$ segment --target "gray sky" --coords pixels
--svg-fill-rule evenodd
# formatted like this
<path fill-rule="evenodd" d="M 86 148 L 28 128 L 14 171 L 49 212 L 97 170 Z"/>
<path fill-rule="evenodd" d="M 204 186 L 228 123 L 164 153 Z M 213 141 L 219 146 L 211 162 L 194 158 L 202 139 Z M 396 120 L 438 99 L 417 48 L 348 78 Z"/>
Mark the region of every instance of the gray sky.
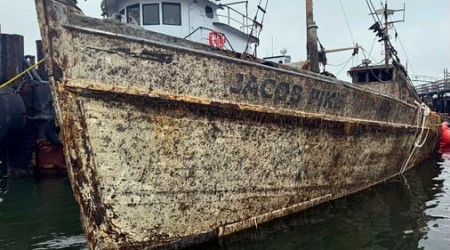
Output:
<path fill-rule="evenodd" d="M 450 68 L 450 0 L 389 0 L 389 7 L 393 9 L 400 9 L 406 1 L 406 22 L 395 25 L 399 35 L 398 39 L 392 41 L 403 64 L 407 64 L 410 75 L 421 75 L 439 78 L 443 77 L 443 68 Z M 319 28 L 318 32 L 319 38 L 326 49 L 332 49 L 352 46 L 354 42 L 360 44 L 366 52 L 361 52 L 351 60 L 351 51 L 329 54 L 327 70 L 333 73 L 342 79 L 346 79 L 346 71 L 349 67 L 358 65 L 364 57 L 368 56 L 373 44 L 373 48 L 369 58 L 374 62 L 382 60 L 382 45 L 376 41 L 374 42 L 375 36 L 368 29 L 374 22 L 371 17 L 365 0 L 314 0 L 315 20 Z M 306 57 L 305 32 L 305 17 L 304 0 L 270 0 L 261 35 L 261 43 L 258 53 L 260 57 L 265 56 L 278 55 L 281 49 L 286 48 L 294 61 L 302 60 Z M 25 36 L 25 49 L 27 54 L 35 54 L 35 40 L 40 38 L 34 6 L 34 0 L 0 0 L 0 24 L 2 33 L 21 34 Z M 87 15 L 100 17 L 100 0 L 79 0 L 80 6 Z M 251 17 L 255 12 L 255 6 L 261 0 L 249 0 Z M 381 0 L 372 0 L 376 8 L 381 7 Z M 402 14 L 397 14 L 397 19 L 402 19 Z M 348 21 L 349 27 L 346 23 L 345 15 Z"/>

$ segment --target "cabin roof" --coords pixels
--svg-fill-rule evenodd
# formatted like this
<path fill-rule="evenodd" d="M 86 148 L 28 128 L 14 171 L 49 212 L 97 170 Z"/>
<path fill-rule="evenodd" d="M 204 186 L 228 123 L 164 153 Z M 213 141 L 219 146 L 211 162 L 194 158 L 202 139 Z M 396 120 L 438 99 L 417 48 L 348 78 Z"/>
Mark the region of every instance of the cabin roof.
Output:
<path fill-rule="evenodd" d="M 205 5 L 207 4 L 213 6 L 215 8 L 219 9 L 223 9 L 223 8 L 220 4 L 216 4 L 215 2 L 208 0 L 197 0 L 197 2 L 203 3 L 201 2 L 205 3 Z"/>
<path fill-rule="evenodd" d="M 391 69 L 395 66 L 391 65 L 387 65 L 383 64 L 384 65 L 379 65 L 361 66 L 353 67 L 347 72 L 351 73 L 354 72 L 358 72 L 370 70 L 390 69 Z"/>
<path fill-rule="evenodd" d="M 145 0 L 140 0 L 136 2 L 137 1 L 131 0 L 103 0 L 101 4 L 103 6 L 111 6 L 113 9 L 117 9 L 119 2 L 129 2 L 133 3 L 144 2 L 149 2 Z M 201 4 L 208 5 L 216 9 L 223 9 L 223 8 L 220 4 L 216 4 L 216 3 L 210 0 L 187 0 L 189 1 L 197 2 Z M 186 0 L 177 0 L 177 2 L 181 2 L 186 1 Z M 161 2 L 161 1 L 162 0 L 158 1 Z"/>

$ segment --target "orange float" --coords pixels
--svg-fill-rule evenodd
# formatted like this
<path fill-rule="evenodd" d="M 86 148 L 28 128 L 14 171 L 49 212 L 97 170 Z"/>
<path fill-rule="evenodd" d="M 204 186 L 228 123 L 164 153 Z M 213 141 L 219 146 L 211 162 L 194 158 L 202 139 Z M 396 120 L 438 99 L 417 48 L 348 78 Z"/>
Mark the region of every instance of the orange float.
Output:
<path fill-rule="evenodd" d="M 211 31 L 208 38 L 210 46 L 217 48 L 222 49 L 225 41 L 223 34 L 216 31 Z"/>
<path fill-rule="evenodd" d="M 447 122 L 443 122 L 441 126 L 442 131 L 441 136 L 441 142 L 445 144 L 450 144 L 450 128 L 449 130 Z"/>

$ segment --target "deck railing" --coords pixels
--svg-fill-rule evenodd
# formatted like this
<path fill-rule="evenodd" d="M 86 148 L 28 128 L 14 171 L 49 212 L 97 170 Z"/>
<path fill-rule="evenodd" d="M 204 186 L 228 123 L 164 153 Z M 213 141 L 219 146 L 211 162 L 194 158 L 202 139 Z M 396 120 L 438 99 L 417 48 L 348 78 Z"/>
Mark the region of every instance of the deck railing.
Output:
<path fill-rule="evenodd" d="M 442 93 L 446 92 L 450 92 L 450 78 L 447 78 L 436 82 L 419 85 L 415 87 L 416 91 L 417 91 L 418 95 L 425 95 Z"/>
<path fill-rule="evenodd" d="M 220 6 L 224 8 L 223 13 L 218 14 L 219 18 L 221 18 L 225 19 L 227 24 L 233 27 L 237 28 L 241 31 L 247 34 L 249 34 L 253 25 L 253 21 L 252 19 L 248 17 L 248 1 L 238 1 L 240 2 L 236 2 L 224 4 L 220 4 Z M 238 10 L 232 7 L 233 5 L 244 4 L 245 6 L 245 14 Z"/>

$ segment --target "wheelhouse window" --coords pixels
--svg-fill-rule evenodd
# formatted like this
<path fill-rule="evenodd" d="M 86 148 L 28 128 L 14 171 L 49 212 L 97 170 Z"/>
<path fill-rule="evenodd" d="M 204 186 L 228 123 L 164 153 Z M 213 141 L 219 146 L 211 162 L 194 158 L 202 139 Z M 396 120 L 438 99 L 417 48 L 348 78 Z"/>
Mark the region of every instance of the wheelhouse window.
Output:
<path fill-rule="evenodd" d="M 393 70 L 391 69 L 369 69 L 362 71 L 358 72 L 357 71 L 355 75 L 352 74 L 353 80 L 353 82 L 359 83 L 376 82 L 380 82 L 391 81 L 393 78 Z"/>
<path fill-rule="evenodd" d="M 214 15 L 212 7 L 208 6 L 206 6 L 205 9 L 205 13 L 207 17 L 212 18 L 214 17 Z"/>
<path fill-rule="evenodd" d="M 366 72 L 358 72 L 357 75 L 357 82 L 363 83 L 367 81 L 366 78 L 367 80 L 367 76 Z"/>
<path fill-rule="evenodd" d="M 157 3 L 155 4 L 144 4 L 143 7 L 143 24 L 146 25 L 159 25 L 160 23 L 160 19 L 159 4 Z"/>
<path fill-rule="evenodd" d="M 163 24 L 170 25 L 181 25 L 181 7 L 179 3 L 162 3 L 163 20 Z"/>
<path fill-rule="evenodd" d="M 140 25 L 140 8 L 139 4 L 137 4 L 133 5 L 127 6 L 126 10 L 127 12 L 127 23 L 131 23 L 136 22 L 136 24 Z"/>

